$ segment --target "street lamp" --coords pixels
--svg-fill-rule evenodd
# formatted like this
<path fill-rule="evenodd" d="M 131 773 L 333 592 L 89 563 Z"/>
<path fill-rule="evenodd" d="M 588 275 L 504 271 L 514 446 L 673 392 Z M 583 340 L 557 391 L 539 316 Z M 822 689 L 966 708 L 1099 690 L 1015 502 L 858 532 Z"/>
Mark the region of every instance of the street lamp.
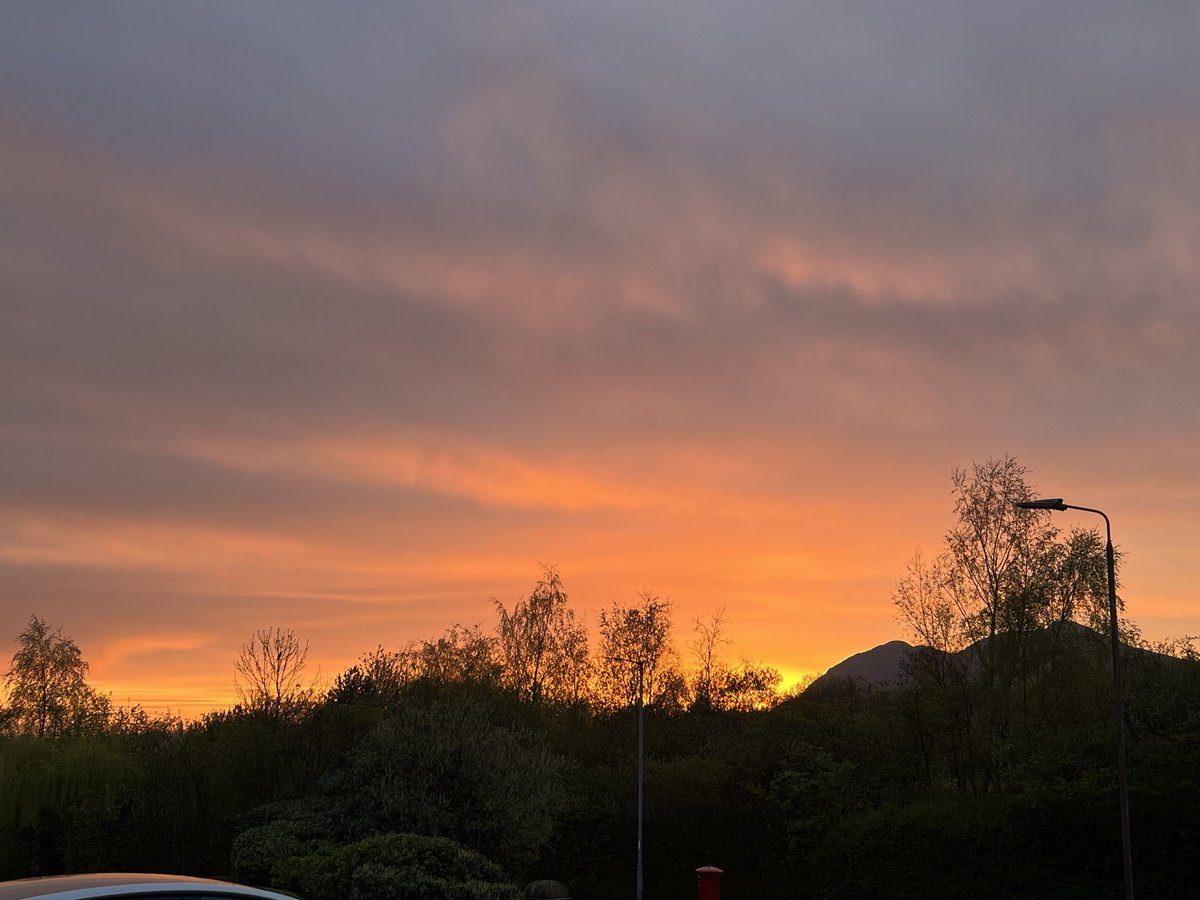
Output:
<path fill-rule="evenodd" d="M 621 657 L 607 657 L 612 661 L 636 665 L 638 676 L 638 695 L 637 699 L 638 721 L 638 762 L 637 785 L 637 850 L 636 873 L 636 900 L 643 900 L 643 793 L 644 771 L 644 715 L 643 692 L 644 670 L 645 661 L 641 658 L 633 659 Z"/>
<path fill-rule="evenodd" d="M 1115 714 L 1119 793 L 1121 814 L 1124 880 L 1126 900 L 1132 900 L 1134 894 L 1133 889 L 1127 775 L 1125 748 L 1123 694 L 1121 677 L 1120 650 L 1115 582 L 1114 551 L 1111 536 L 1111 524 L 1107 515 L 1098 509 L 1066 504 L 1062 498 L 1049 498 L 1014 503 L 1017 508 L 1031 510 L 1064 511 L 1070 509 L 1097 514 L 1104 518 L 1107 533 L 1106 552 L 1110 623 L 1110 640 L 1114 686 L 1114 706 Z"/>

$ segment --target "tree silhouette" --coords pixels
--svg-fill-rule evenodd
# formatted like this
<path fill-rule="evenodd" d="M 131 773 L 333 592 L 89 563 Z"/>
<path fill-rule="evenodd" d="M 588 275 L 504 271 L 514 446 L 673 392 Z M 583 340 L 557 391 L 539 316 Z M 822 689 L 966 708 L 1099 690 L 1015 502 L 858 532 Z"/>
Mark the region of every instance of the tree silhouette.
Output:
<path fill-rule="evenodd" d="M 601 659 L 596 687 L 601 704 L 614 708 L 633 704 L 638 700 L 639 674 L 631 662 L 640 662 L 642 669 L 642 688 L 646 704 L 679 705 L 682 701 L 685 687 L 671 633 L 672 604 L 649 591 L 642 591 L 639 605 L 623 607 L 616 603 L 600 614 Z"/>
<path fill-rule="evenodd" d="M 235 690 L 245 708 L 264 712 L 273 718 L 284 718 L 303 706 L 311 693 L 311 687 L 302 681 L 308 650 L 308 643 L 301 644 L 294 630 L 277 628 L 258 629 L 243 647 L 235 664 Z"/>
<path fill-rule="evenodd" d="M 707 711 L 714 708 L 715 686 L 721 674 L 722 666 L 719 656 L 720 647 L 729 644 L 730 640 L 724 634 L 725 611 L 723 607 L 706 618 L 693 618 L 693 631 L 695 636 L 688 646 L 692 651 L 696 665 L 696 669 L 692 682 L 692 708 L 698 711 Z"/>
<path fill-rule="evenodd" d="M 9 703 L 8 717 L 10 726 L 16 732 L 39 736 L 54 735 L 97 721 L 102 722 L 107 717 L 108 700 L 98 694 L 86 684 L 87 664 L 75 642 L 62 634 L 62 627 L 52 628 L 36 615 L 32 615 L 26 628 L 17 638 L 19 645 L 4 679 Z"/>
<path fill-rule="evenodd" d="M 943 760 L 947 780 L 960 789 L 987 790 L 1024 748 L 1046 747 L 1038 731 L 1075 720 L 1086 707 L 1078 702 L 1079 680 L 1094 667 L 1083 650 L 1097 642 L 1097 636 L 1080 625 L 1105 631 L 1107 594 L 1105 553 L 1097 532 L 1075 528 L 1065 535 L 1054 527 L 1047 512 L 1015 507 L 1035 495 L 1027 470 L 1014 456 L 1008 455 L 952 471 L 955 522 L 946 535 L 943 551 L 930 561 L 917 551 L 891 598 L 898 617 L 921 646 L 907 663 L 918 687 L 912 710 L 932 761 Z"/>
<path fill-rule="evenodd" d="M 510 612 L 499 600 L 494 601 L 499 615 L 497 633 L 503 680 L 522 699 L 536 704 L 544 700 L 574 701 L 580 699 L 586 684 L 587 672 L 587 638 L 585 628 L 576 622 L 574 611 L 570 608 L 560 575 L 552 565 L 545 565 L 542 576 L 527 599 L 519 600 Z"/>

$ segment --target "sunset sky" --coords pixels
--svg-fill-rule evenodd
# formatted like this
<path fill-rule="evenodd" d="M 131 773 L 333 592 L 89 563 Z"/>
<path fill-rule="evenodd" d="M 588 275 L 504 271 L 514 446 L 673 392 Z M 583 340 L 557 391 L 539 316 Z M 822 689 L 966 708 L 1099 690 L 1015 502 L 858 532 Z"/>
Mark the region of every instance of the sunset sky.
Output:
<path fill-rule="evenodd" d="M 681 647 L 695 618 L 725 608 L 732 653 L 777 666 L 790 682 L 903 633 L 890 594 L 917 546 L 933 553 L 951 522 L 950 469 L 1016 453 L 1044 494 L 1107 510 L 1123 553 L 1126 609 L 1150 639 L 1200 633 L 1200 464 L 1200 4 L 1165 2 L 644 2 L 447 3 L 115 2 L 10 3 L 0 17 L 0 662 L 33 613 L 65 629 L 91 663 L 91 681 L 117 701 L 194 713 L 230 702 L 236 653 L 257 627 L 290 627 L 310 643 L 310 666 L 328 680 L 366 651 L 434 637 L 454 623 L 495 625 L 492 597 L 511 605 L 554 562 L 576 609 L 594 627 L 599 610 L 647 589 L 673 601 Z M 1060 514 L 1060 526 L 1099 524 L 1085 515 Z"/>

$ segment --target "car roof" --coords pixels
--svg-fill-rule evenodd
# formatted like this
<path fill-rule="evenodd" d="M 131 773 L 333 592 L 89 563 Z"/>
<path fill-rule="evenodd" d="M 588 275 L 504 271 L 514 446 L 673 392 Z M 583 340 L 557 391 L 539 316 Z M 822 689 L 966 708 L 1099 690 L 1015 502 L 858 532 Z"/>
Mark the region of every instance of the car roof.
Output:
<path fill-rule="evenodd" d="M 28 900 L 35 897 L 44 900 L 85 900 L 108 897 L 199 894 L 235 898 L 260 898 L 264 900 L 277 900 L 289 896 L 277 892 L 198 877 L 140 873 L 95 873 L 26 879 L 0 883 L 0 900 Z"/>

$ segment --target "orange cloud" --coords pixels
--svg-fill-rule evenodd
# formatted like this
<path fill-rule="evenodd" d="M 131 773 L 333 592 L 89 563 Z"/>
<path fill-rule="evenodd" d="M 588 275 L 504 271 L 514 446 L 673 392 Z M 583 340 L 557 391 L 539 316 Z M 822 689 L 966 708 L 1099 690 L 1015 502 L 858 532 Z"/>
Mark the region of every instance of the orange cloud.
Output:
<path fill-rule="evenodd" d="M 119 635 L 103 642 L 98 653 L 93 650 L 88 659 L 94 670 L 117 668 L 140 657 L 165 652 L 188 651 L 208 645 L 215 639 L 212 633 L 187 632 L 159 633 Z"/>

